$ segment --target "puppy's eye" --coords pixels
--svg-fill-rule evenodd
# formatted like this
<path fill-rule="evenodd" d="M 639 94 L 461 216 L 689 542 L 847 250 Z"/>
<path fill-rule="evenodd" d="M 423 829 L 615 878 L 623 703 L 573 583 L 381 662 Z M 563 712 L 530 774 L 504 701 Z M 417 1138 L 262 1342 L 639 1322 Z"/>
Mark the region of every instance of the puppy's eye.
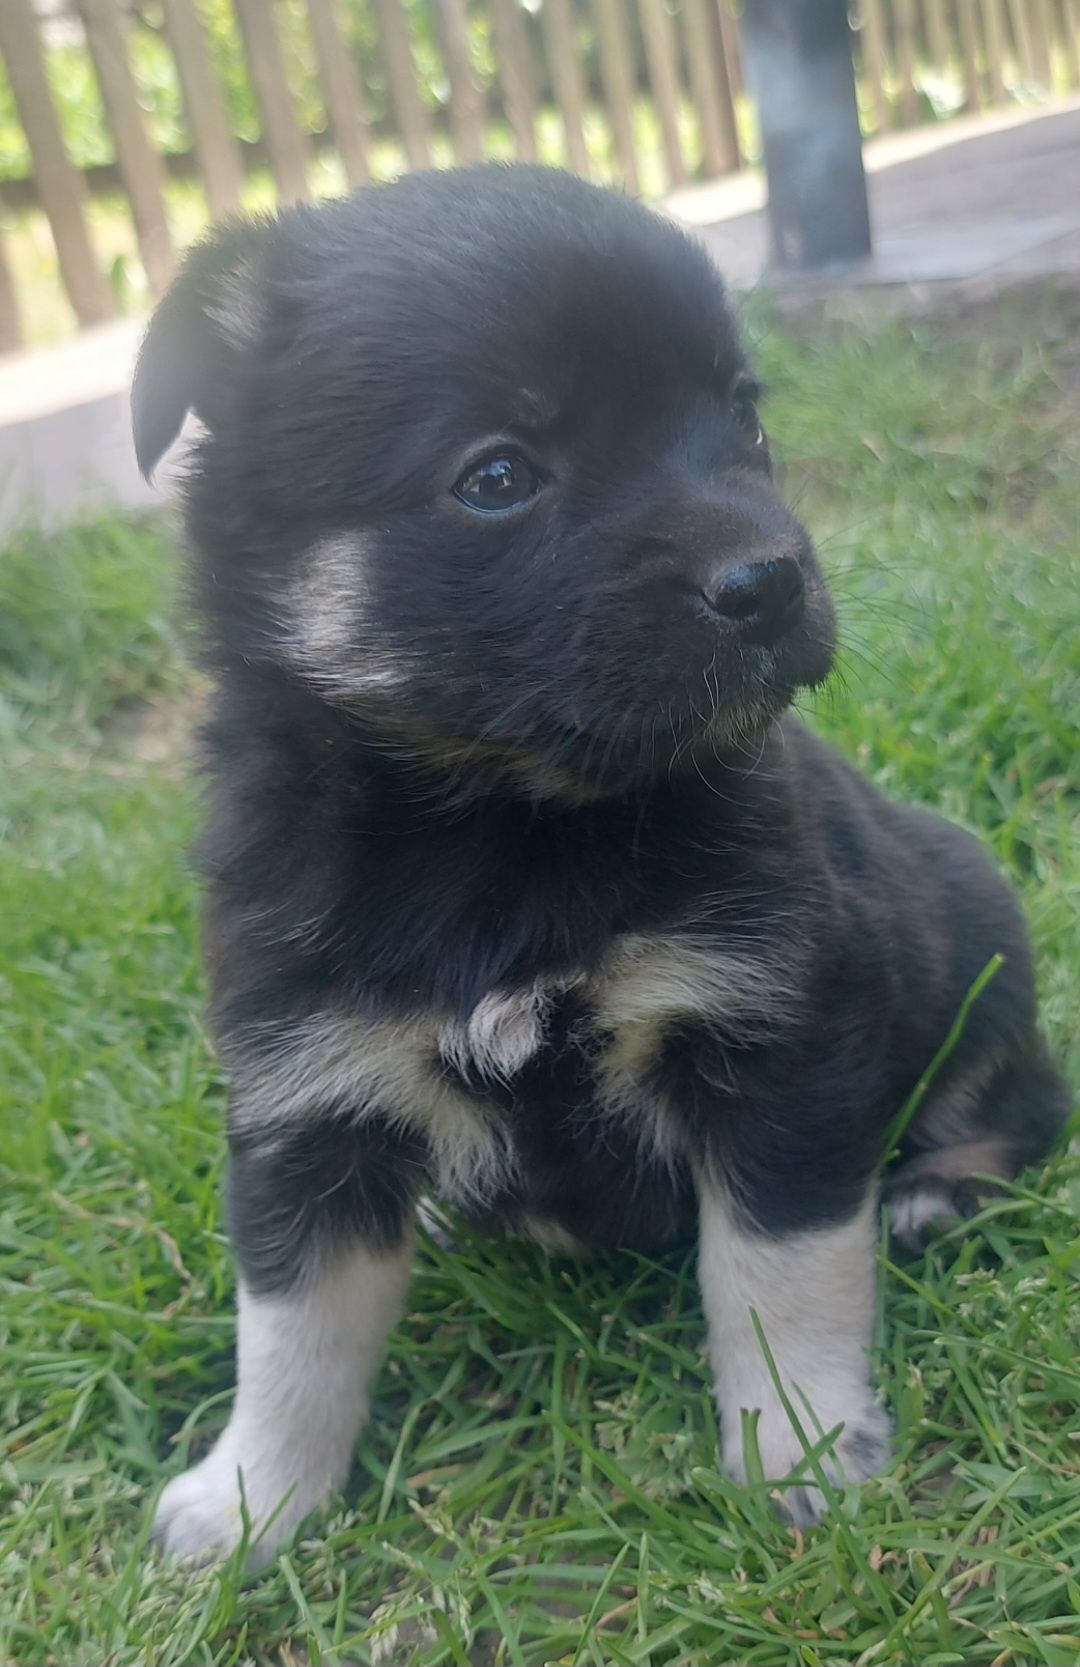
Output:
<path fill-rule="evenodd" d="M 533 496 L 539 489 L 540 479 L 530 464 L 517 454 L 508 452 L 493 454 L 470 467 L 460 478 L 453 488 L 454 495 L 469 508 L 485 513 L 495 513 L 519 506 Z"/>
<path fill-rule="evenodd" d="M 740 380 L 736 385 L 732 397 L 732 411 L 736 421 L 754 447 L 764 446 L 765 436 L 757 413 L 757 402 L 761 395 L 761 386 L 748 378 Z"/>

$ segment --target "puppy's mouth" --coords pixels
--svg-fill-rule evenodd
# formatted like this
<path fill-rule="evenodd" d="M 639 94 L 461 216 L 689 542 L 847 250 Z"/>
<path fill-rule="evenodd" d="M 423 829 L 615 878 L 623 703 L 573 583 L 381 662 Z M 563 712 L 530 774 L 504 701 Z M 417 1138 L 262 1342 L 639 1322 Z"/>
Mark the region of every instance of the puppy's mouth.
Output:
<path fill-rule="evenodd" d="M 513 796 L 573 805 L 648 791 L 653 785 L 720 766 L 738 769 L 757 764 L 768 728 L 789 705 L 798 690 L 823 683 L 833 663 L 832 616 L 827 607 L 773 643 L 734 645 L 707 631 L 695 639 L 691 654 L 685 637 L 666 644 L 643 639 L 644 656 L 618 666 L 582 641 L 580 684 L 573 690 L 538 679 L 525 703 L 516 691 L 478 685 L 471 692 L 461 685 L 453 696 L 435 688 L 366 688 L 360 698 L 348 702 L 372 744 L 423 775 L 423 791 L 460 803 L 486 796 Z"/>
<path fill-rule="evenodd" d="M 741 681 L 738 689 L 722 689 L 712 666 L 702 676 L 697 686 L 680 699 L 660 698 L 627 707 L 624 718 L 599 731 L 566 735 L 562 741 L 566 764 L 582 787 L 594 794 L 691 771 L 699 771 L 703 761 L 730 762 L 758 754 L 764 733 L 791 703 L 797 688 L 790 680 L 759 671 Z"/>
<path fill-rule="evenodd" d="M 480 797 L 520 797 L 572 806 L 647 792 L 655 784 L 692 774 L 719 762 L 739 766 L 759 760 L 762 741 L 771 723 L 789 706 L 793 691 L 785 685 L 764 683 L 751 695 L 708 708 L 705 693 L 699 703 L 678 708 L 667 701 L 627 708 L 620 722 L 592 728 L 549 720 L 520 735 L 502 737 L 490 732 L 480 736 L 448 734 L 402 714 L 383 713 L 378 724 L 377 744 L 402 764 L 419 769 L 427 784 L 418 783 L 418 789 L 451 803 L 466 803 Z"/>
<path fill-rule="evenodd" d="M 562 635 L 512 636 L 512 655 L 485 659 L 483 637 L 435 654 L 417 651 L 415 639 L 364 645 L 348 614 L 336 631 L 293 641 L 297 669 L 322 697 L 348 709 L 370 746 L 418 774 L 416 793 L 459 801 L 507 795 L 577 804 L 649 790 L 656 783 L 716 767 L 756 764 L 769 725 L 789 706 L 797 690 L 821 684 L 831 668 L 834 642 L 832 605 L 819 574 L 810 565 L 797 592 L 780 600 L 789 611 L 778 621 L 751 617 L 738 596 L 697 602 L 693 592 L 662 587 L 652 594 L 622 593 L 619 608 L 586 609 L 566 618 Z"/>
<path fill-rule="evenodd" d="M 578 797 L 598 797 L 718 764 L 736 767 L 759 760 L 765 734 L 801 690 L 822 686 L 832 669 L 835 646 L 833 614 L 824 588 L 815 584 L 814 604 L 793 630 L 769 644 L 715 644 L 712 653 L 692 667 L 677 663 L 654 667 L 654 675 L 642 674 L 628 698 L 600 722 L 597 716 L 559 725 L 547 757 L 558 760 L 559 776 L 573 783 Z"/>
<path fill-rule="evenodd" d="M 527 735 L 441 746 L 441 759 L 454 771 L 460 792 L 509 791 L 537 799 L 577 805 L 650 791 L 653 786 L 720 766 L 737 770 L 758 764 L 768 728 L 787 709 L 803 679 L 793 680 L 780 656 L 765 656 L 734 688 L 722 689 L 715 667 L 706 668 L 692 691 L 681 690 L 677 696 L 643 694 L 603 721 L 545 720 Z M 823 663 L 818 682 L 828 673 Z"/>

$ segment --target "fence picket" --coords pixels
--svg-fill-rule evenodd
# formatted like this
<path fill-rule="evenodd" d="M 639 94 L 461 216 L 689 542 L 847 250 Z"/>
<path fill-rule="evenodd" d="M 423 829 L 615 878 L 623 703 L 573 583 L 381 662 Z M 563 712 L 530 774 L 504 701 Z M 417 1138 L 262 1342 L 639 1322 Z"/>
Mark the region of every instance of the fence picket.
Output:
<path fill-rule="evenodd" d="M 946 0 L 924 0 L 927 44 L 929 56 L 935 67 L 943 72 L 949 64 L 951 53 L 951 45 L 946 8 Z"/>
<path fill-rule="evenodd" d="M 271 168 L 281 197 L 286 201 L 307 200 L 310 196 L 307 174 L 310 150 L 309 140 L 298 124 L 273 14 L 273 0 L 231 0 L 238 22 Z"/>
<path fill-rule="evenodd" d="M 529 45 L 519 0 L 490 0 L 495 56 L 505 115 L 514 134 L 516 155 L 522 161 L 536 161 L 538 154 L 536 138 L 536 105 Z"/>
<path fill-rule="evenodd" d="M 162 0 L 163 21 L 176 67 L 198 167 L 212 219 L 219 220 L 236 211 L 240 203 L 244 180 L 242 165 L 232 134 L 223 91 L 215 75 L 194 0 Z"/>
<path fill-rule="evenodd" d="M 719 117 L 724 153 L 726 157 L 725 171 L 738 169 L 743 162 L 736 111 L 737 79 L 742 69 L 737 62 L 737 53 L 728 41 L 725 30 L 725 7 L 721 4 L 708 4 L 707 11 L 712 54 L 719 97 Z"/>
<path fill-rule="evenodd" d="M 1019 68 L 1022 79 L 1027 84 L 1033 84 L 1036 78 L 1031 33 L 1028 12 L 1028 0 L 1008 0 L 1012 33 L 1016 48 Z"/>
<path fill-rule="evenodd" d="M 544 36 L 548 66 L 562 121 L 567 162 L 572 169 L 583 176 L 589 176 L 590 166 L 585 129 L 586 105 L 579 47 L 575 38 L 575 17 L 572 0 L 542 0 L 540 15 Z"/>
<path fill-rule="evenodd" d="M 118 167 L 130 205 L 140 255 L 151 290 L 159 294 L 169 282 L 174 264 L 174 252 L 165 205 L 165 169 L 158 151 L 151 145 L 128 60 L 124 32 L 114 0 L 78 0 L 78 7 L 113 141 Z"/>
<path fill-rule="evenodd" d="M 719 75 L 718 43 L 713 37 L 708 0 L 683 0 L 682 9 L 689 79 L 700 126 L 702 162 L 707 176 L 719 175 L 737 166 L 737 155 L 733 155 L 723 119 L 724 105 L 729 96 L 726 85 L 721 86 Z"/>
<path fill-rule="evenodd" d="M 1062 24 L 1065 40 L 1065 55 L 1072 87 L 1080 87 L 1080 0 L 1062 0 Z"/>
<path fill-rule="evenodd" d="M 606 109 L 618 171 L 625 187 L 634 192 L 639 190 L 639 182 L 634 137 L 634 85 L 621 0 L 593 0 Z"/>
<path fill-rule="evenodd" d="M 407 16 L 401 0 L 375 0 L 383 56 L 387 74 L 390 101 L 408 164 L 413 169 L 430 166 L 430 117 L 417 84 L 417 74 Z"/>
<path fill-rule="evenodd" d="M 897 75 L 899 83 L 899 105 L 902 124 L 907 128 L 918 123 L 920 111 L 916 81 L 916 62 L 917 32 L 914 0 L 894 0 L 894 35 Z"/>
<path fill-rule="evenodd" d="M 96 259 L 87 228 L 84 210 L 85 182 L 68 158 L 47 78 L 43 50 L 30 0 L 4 0 L 0 7 L 0 44 L 21 125 L 30 151 L 38 196 L 49 221 L 64 287 L 78 321 L 85 326 L 103 322 L 116 312 L 112 294 Z"/>
<path fill-rule="evenodd" d="M 894 122 L 894 113 L 885 86 L 885 70 L 884 41 L 880 0 L 862 0 L 860 11 L 861 25 L 858 36 L 864 78 L 869 84 L 877 131 L 886 133 Z"/>
<path fill-rule="evenodd" d="M 1031 27 L 1034 77 L 1041 90 L 1049 90 L 1053 85 L 1051 47 L 1052 25 L 1049 0 L 1032 0 Z"/>
<path fill-rule="evenodd" d="M 686 182 L 686 173 L 679 132 L 679 114 L 681 99 L 673 25 L 664 0 L 638 0 L 648 74 L 659 124 L 669 186 L 677 188 Z"/>
<path fill-rule="evenodd" d="M 715 0 L 723 53 L 726 77 L 733 103 L 745 94 L 745 86 L 738 28 L 729 0 Z"/>
<path fill-rule="evenodd" d="M 980 111 L 981 95 L 978 61 L 979 50 L 975 0 L 958 0 L 958 23 L 965 102 L 967 113 L 976 114 Z"/>
<path fill-rule="evenodd" d="M 986 62 L 992 102 L 999 105 L 1007 102 L 1008 94 L 1005 77 L 1005 29 L 1000 0 L 983 0 L 982 9 L 984 37 L 986 45 Z"/>
<path fill-rule="evenodd" d="M 307 9 L 320 83 L 324 96 L 329 124 L 349 185 L 356 186 L 366 183 L 370 177 L 367 149 L 367 119 L 365 105 L 358 78 L 350 59 L 350 53 L 335 14 L 333 0 L 307 0 Z"/>
<path fill-rule="evenodd" d="M 22 345 L 22 329 L 15 283 L 8 258 L 4 234 L 0 229 L 0 353 L 13 351 Z"/>
<path fill-rule="evenodd" d="M 456 159 L 460 164 L 480 160 L 485 152 L 484 98 L 476 79 L 472 55 L 466 0 L 434 0 L 444 60 L 450 85 L 449 115 Z"/>

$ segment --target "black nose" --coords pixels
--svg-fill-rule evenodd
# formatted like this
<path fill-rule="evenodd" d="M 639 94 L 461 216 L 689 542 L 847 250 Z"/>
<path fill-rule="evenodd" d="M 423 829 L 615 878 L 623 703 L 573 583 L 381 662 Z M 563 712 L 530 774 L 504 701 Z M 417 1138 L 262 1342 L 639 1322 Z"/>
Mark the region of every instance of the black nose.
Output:
<path fill-rule="evenodd" d="M 703 592 L 707 604 L 714 613 L 736 624 L 743 639 L 762 644 L 771 644 L 800 621 L 804 607 L 804 579 L 795 556 L 786 555 L 762 560 L 744 561 L 719 569 Z"/>

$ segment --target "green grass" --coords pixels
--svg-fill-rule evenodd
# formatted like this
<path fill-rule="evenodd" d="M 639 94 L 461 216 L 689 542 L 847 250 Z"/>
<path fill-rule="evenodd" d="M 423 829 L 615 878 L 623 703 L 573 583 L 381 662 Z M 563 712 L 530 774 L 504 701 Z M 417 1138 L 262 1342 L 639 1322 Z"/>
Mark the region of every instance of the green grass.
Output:
<path fill-rule="evenodd" d="M 184 856 L 196 811 L 180 765 L 189 695 L 166 530 L 108 523 L 47 542 L 28 534 L 0 559 L 0 779 L 5 837 L 0 861 L 3 1325 L 0 1553 L 0 1661 L 65 1663 L 718 1664 L 1071 1664 L 1080 1656 L 1080 1448 L 1076 1436 L 1079 1164 L 1063 1156 L 914 1261 L 883 1250 L 875 1374 L 897 1422 L 894 1463 L 804 1538 L 720 1474 L 691 1260 L 626 1257 L 583 1267 L 465 1236 L 454 1254 L 425 1243 L 407 1315 L 395 1335 L 349 1495 L 262 1576 L 164 1567 L 146 1541 L 154 1492 L 225 1420 L 230 1387 L 231 1274 L 219 1207 L 221 1089 L 201 1031 L 195 899 Z M 1073 823 L 1080 675 L 1075 563 L 1080 477 L 1067 421 L 1077 368 L 1038 349 L 1060 320 L 1055 299 L 1027 296 L 961 319 L 956 335 L 884 321 L 764 336 L 774 441 L 835 578 L 848 644 L 838 678 L 809 714 L 892 793 L 933 805 L 979 830 L 1020 885 L 1036 940 L 1051 1039 L 1077 1071 L 1080 868 Z"/>

